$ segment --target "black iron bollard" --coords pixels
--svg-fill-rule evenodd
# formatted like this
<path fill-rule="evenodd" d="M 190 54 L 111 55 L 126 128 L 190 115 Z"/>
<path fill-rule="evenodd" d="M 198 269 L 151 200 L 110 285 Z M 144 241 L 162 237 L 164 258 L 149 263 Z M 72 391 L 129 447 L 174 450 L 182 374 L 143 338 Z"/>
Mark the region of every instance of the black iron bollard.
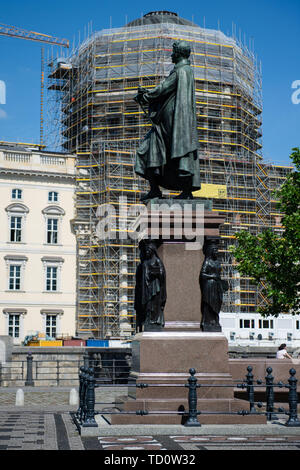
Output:
<path fill-rule="evenodd" d="M 82 411 L 83 407 L 83 391 L 84 373 L 85 369 L 82 365 L 79 370 L 79 406 L 77 411 L 76 414 L 77 419 L 79 419 L 81 416 Z"/>
<path fill-rule="evenodd" d="M 300 421 L 298 420 L 297 411 L 298 396 L 297 389 L 297 380 L 295 376 L 296 372 L 297 371 L 293 368 L 289 369 L 290 377 L 288 381 L 290 385 L 286 386 L 289 388 L 288 398 L 289 406 L 289 418 L 285 425 L 291 427 L 299 427 L 300 425 Z"/>
<path fill-rule="evenodd" d="M 86 415 L 83 423 L 83 427 L 96 427 L 98 426 L 95 420 L 95 384 L 94 371 L 93 367 L 88 369 L 87 381 L 86 404 Z"/>
<path fill-rule="evenodd" d="M 88 376 L 88 368 L 84 367 L 83 366 L 82 381 L 82 404 L 80 412 L 80 419 L 81 423 L 86 420 L 85 419 L 87 411 L 87 396 Z"/>
<path fill-rule="evenodd" d="M 188 380 L 188 384 L 184 386 L 189 388 L 188 400 L 189 406 L 188 420 L 184 423 L 184 426 L 191 427 L 197 427 L 201 426 L 201 425 L 198 420 L 197 415 L 198 414 L 197 409 L 197 388 L 201 386 L 197 384 L 197 378 L 195 377 L 196 371 L 194 368 L 190 368 L 192 369 L 189 369 L 190 376 Z"/>
<path fill-rule="evenodd" d="M 273 413 L 274 409 L 274 386 L 273 384 L 274 378 L 272 375 L 272 369 L 273 368 L 269 367 L 266 369 L 267 375 L 265 378 L 266 382 L 266 402 L 267 400 L 266 406 L 267 416 L 267 420 L 276 420 L 279 418 Z"/>
<path fill-rule="evenodd" d="M 34 386 L 33 375 L 33 359 L 32 354 L 30 351 L 27 356 L 27 370 L 26 377 L 25 386 Z"/>
<path fill-rule="evenodd" d="M 89 355 L 87 351 L 86 350 L 83 356 L 84 364 L 84 366 L 87 370 L 89 366 Z"/>
<path fill-rule="evenodd" d="M 247 389 L 248 397 L 250 408 L 250 413 L 256 413 L 254 398 L 254 390 L 253 379 L 254 377 L 252 372 L 253 368 L 250 366 L 248 366 L 247 369 L 248 372 L 246 376 L 247 385 Z"/>

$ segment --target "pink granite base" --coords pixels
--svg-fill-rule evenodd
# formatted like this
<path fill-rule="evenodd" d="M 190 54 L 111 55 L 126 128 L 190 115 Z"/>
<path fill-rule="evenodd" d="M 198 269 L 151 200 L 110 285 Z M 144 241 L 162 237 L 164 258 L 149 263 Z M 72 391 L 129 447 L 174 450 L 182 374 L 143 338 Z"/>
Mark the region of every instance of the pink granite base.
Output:
<path fill-rule="evenodd" d="M 248 424 L 266 423 L 266 417 L 262 415 L 243 416 L 229 413 L 250 409 L 247 401 L 234 398 L 234 390 L 232 376 L 230 372 L 228 357 L 228 345 L 226 337 L 221 333 L 207 333 L 191 331 L 164 331 L 140 333 L 135 336 L 132 346 L 133 350 L 133 361 L 131 375 L 131 380 L 137 383 L 149 384 L 146 388 L 129 387 L 129 396 L 123 399 L 122 411 L 148 410 L 152 413 L 146 416 L 128 415 L 112 415 L 111 424 L 182 424 L 182 416 L 177 411 L 188 411 L 188 390 L 185 386 L 188 382 L 190 368 L 196 369 L 196 378 L 202 386 L 197 391 L 198 404 L 197 409 L 203 412 L 199 418 L 199 423 Z M 170 414 L 151 414 L 155 411 L 173 412 Z"/>

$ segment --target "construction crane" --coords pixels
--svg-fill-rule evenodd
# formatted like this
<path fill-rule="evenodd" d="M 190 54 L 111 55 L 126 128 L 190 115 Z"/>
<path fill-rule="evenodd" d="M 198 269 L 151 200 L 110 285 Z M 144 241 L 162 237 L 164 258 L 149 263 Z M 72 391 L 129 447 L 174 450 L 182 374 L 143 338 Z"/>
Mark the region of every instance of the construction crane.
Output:
<path fill-rule="evenodd" d="M 28 31 L 22 28 L 8 25 L 0 23 L 0 35 L 5 36 L 13 37 L 23 39 L 55 45 L 67 48 L 69 48 L 69 40 L 56 37 L 32 31 Z M 44 78 L 44 49 L 42 46 L 41 53 L 41 84 L 40 107 L 40 145 L 43 145 L 43 112 Z"/>
<path fill-rule="evenodd" d="M 18 38 L 24 39 L 56 45 L 64 47 L 69 48 L 69 40 L 65 39 L 62 39 L 48 35 L 32 31 L 28 31 L 22 28 L 8 25 L 0 23 L 0 35 L 8 36 Z"/>

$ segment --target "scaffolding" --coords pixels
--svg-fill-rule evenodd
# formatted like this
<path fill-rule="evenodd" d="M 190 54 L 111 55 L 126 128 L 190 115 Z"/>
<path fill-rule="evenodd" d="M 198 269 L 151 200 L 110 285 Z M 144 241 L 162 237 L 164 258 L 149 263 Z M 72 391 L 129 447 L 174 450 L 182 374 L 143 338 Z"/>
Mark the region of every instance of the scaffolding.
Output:
<path fill-rule="evenodd" d="M 146 183 L 134 174 L 133 166 L 136 147 L 151 126 L 145 115 L 133 99 L 139 85 L 148 88 L 155 87 L 172 69 L 171 57 L 172 45 L 175 40 L 185 40 L 191 44 L 191 64 L 194 71 L 195 81 L 201 179 L 204 185 L 218 185 L 225 190 L 212 198 L 214 211 L 224 214 L 226 220 L 221 229 L 223 276 L 230 284 L 224 299 L 223 310 L 227 312 L 255 312 L 258 305 L 266 301 L 263 286 L 254 286 L 251 279 L 239 276 L 228 247 L 234 243 L 236 231 L 246 229 L 255 234 L 269 226 L 281 231 L 280 218 L 271 193 L 285 178 L 289 168 L 264 163 L 262 159 L 261 126 L 262 101 L 261 94 L 261 72 L 254 53 L 234 37 L 225 36 L 221 31 L 202 28 L 171 13 L 149 14 L 123 27 L 104 30 L 91 34 L 69 57 L 49 59 L 48 107 L 50 119 L 48 142 L 77 155 L 77 177 L 75 229 L 78 242 L 78 279 L 77 332 L 100 338 L 130 338 L 135 329 L 135 313 L 133 308 L 134 276 L 138 259 L 136 243 L 118 238 L 101 241 L 95 236 L 97 220 L 97 208 L 108 203 L 117 208 L 112 227 L 119 226 L 123 206 L 138 205 L 140 192 L 146 190 Z M 120 204 L 120 196 L 126 196 L 126 202 Z M 164 197 L 173 195 L 165 190 Z M 203 190 L 200 197 L 208 197 Z"/>

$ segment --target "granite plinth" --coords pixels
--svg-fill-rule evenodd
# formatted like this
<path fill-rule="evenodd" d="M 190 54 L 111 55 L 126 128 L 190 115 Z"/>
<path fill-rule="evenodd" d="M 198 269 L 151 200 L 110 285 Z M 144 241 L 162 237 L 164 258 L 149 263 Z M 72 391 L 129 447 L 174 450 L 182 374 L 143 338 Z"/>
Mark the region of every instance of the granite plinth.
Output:
<path fill-rule="evenodd" d="M 193 210 L 195 210 L 199 204 L 203 205 L 204 209 L 208 211 L 211 211 L 213 206 L 213 201 L 209 199 L 194 198 L 192 199 L 177 199 L 173 198 L 169 199 L 165 198 L 154 198 L 146 202 L 145 200 L 145 202 L 147 206 L 148 207 L 160 205 L 163 205 L 171 207 L 175 205 L 179 206 L 184 208 L 184 207 L 188 206 Z"/>
<path fill-rule="evenodd" d="M 227 338 L 221 333 L 208 333 L 192 331 L 166 331 L 162 332 L 147 332 L 136 334 L 132 344 L 132 367 L 130 377 L 130 383 L 149 384 L 146 388 L 129 387 L 129 396 L 123 400 L 122 411 L 135 411 L 140 410 L 172 412 L 171 414 L 150 414 L 146 416 L 128 415 L 112 415 L 111 424 L 181 424 L 183 417 L 178 411 L 188 411 L 188 388 L 185 386 L 188 382 L 190 367 L 196 368 L 196 378 L 202 386 L 197 390 L 198 404 L 197 409 L 206 412 L 219 412 L 224 414 L 217 415 L 209 413 L 200 417 L 199 421 L 203 423 L 262 423 L 266 422 L 265 416 L 256 415 L 250 416 L 231 415 L 227 413 L 250 409 L 247 401 L 235 399 L 232 376 L 229 367 Z"/>
<path fill-rule="evenodd" d="M 161 200 L 153 200 L 146 205 L 144 211 L 137 217 L 135 222 L 132 227 L 136 232 L 138 239 L 147 238 L 163 241 L 172 240 L 192 242 L 203 242 L 203 236 L 219 238 L 219 226 L 224 222 L 224 218 L 214 211 L 210 210 L 211 205 L 205 204 L 201 201 L 193 200 L 165 200 Z"/>

